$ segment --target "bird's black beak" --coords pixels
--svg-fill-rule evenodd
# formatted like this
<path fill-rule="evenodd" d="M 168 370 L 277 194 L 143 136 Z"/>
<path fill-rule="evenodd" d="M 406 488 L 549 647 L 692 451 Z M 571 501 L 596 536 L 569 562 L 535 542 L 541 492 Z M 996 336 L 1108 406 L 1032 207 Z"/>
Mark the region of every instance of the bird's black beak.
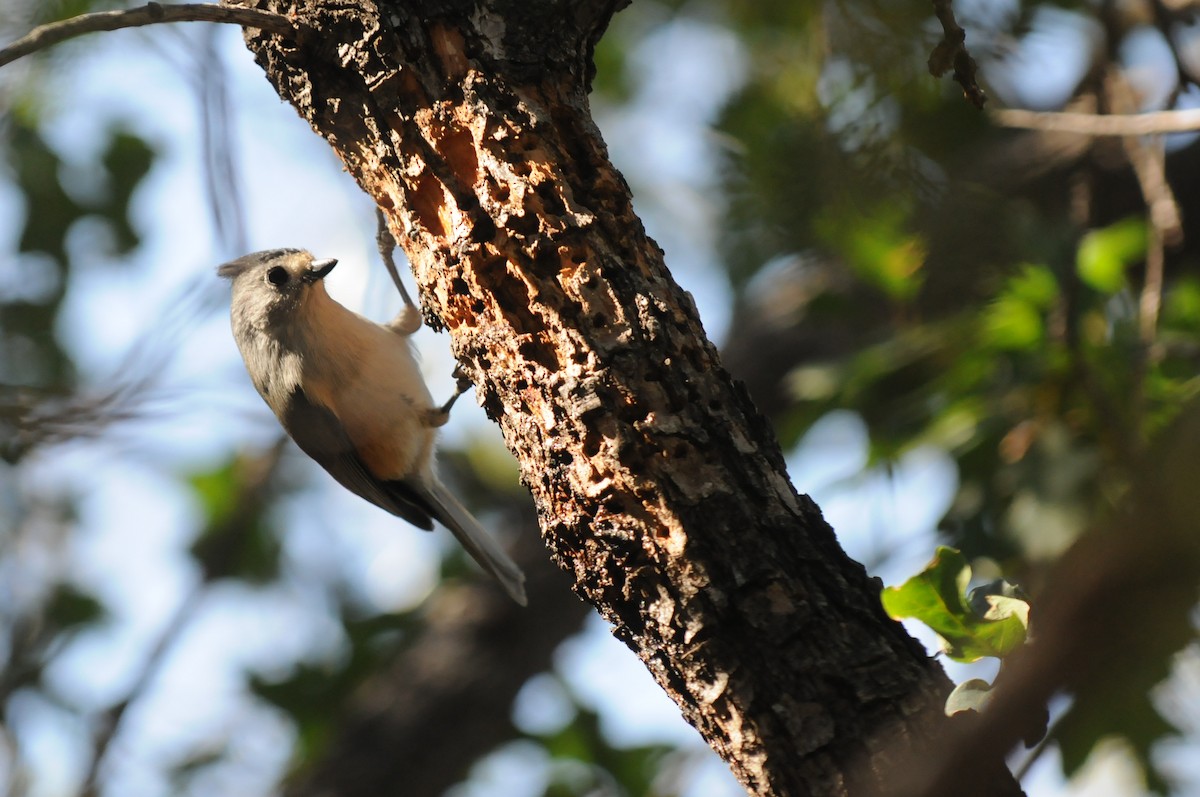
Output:
<path fill-rule="evenodd" d="M 330 259 L 315 260 L 310 264 L 308 272 L 305 275 L 305 281 L 309 283 L 315 282 L 324 278 L 338 263 L 337 259 L 329 258 Z"/>

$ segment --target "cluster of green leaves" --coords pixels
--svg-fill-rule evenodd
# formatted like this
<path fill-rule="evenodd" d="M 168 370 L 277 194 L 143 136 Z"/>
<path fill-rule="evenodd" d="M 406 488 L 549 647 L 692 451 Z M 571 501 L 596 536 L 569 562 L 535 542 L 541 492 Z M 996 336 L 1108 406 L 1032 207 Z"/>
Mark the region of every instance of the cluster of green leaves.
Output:
<path fill-rule="evenodd" d="M 1168 180 L 1177 188 L 1185 226 L 1183 244 L 1167 252 L 1163 285 L 1146 287 L 1144 266 L 1153 243 L 1147 211 L 1126 163 L 1079 148 L 1052 146 L 1042 133 L 998 130 L 964 101 L 955 83 L 930 79 L 923 61 L 937 38 L 911 16 L 929 11 L 844 0 L 797 20 L 729 5 L 729 18 L 748 44 L 752 78 L 728 106 L 719 127 L 739 143 L 728 158 L 724 182 L 728 206 L 720 244 L 746 320 L 731 336 L 752 334 L 765 310 L 789 309 L 790 326 L 769 329 L 769 341 L 787 340 L 775 383 L 750 370 L 751 390 L 788 396 L 774 419 L 785 443 L 796 443 L 813 422 L 834 408 L 855 410 L 870 428 L 871 465 L 886 464 L 916 446 L 934 444 L 954 456 L 960 481 L 957 497 L 940 525 L 945 540 L 970 558 L 987 557 L 1036 591 L 1047 565 L 1075 541 L 1113 516 L 1146 473 L 1145 453 L 1200 392 L 1200 225 L 1189 186 L 1200 169 L 1193 147 L 1168 159 Z M 925 613 L 956 655 L 995 655 L 1009 648 L 988 635 L 1015 639 L 1016 618 L 996 625 L 974 616 L 962 583 L 965 563 L 942 548 L 933 567 L 890 597 L 895 613 Z M 1100 737 L 1116 732 L 1131 739 L 1154 785 L 1161 787 L 1148 751 L 1169 726 L 1144 719 L 1152 703 L 1143 689 L 1138 712 L 1127 712 L 1095 691 L 1079 695 L 1058 737 L 1068 773 L 1075 771 Z M 1042 4 L 1023 3 L 1019 12 L 971 32 L 975 42 L 1025 35 Z M 1161 299 L 1161 312 L 1149 337 L 1139 309 L 1147 289 Z M 981 60 L 981 80 L 1000 75 L 1008 65 L 997 58 Z M 1102 7 L 1070 4 L 1079 13 L 1104 14 Z M 770 268 L 788 257 L 803 265 L 795 269 Z M 780 297 L 803 296 L 789 308 Z"/>
<path fill-rule="evenodd" d="M 1029 631 L 1030 605 L 1020 589 L 1001 579 L 969 588 L 973 570 L 960 551 L 942 545 L 925 569 L 899 586 L 886 588 L 880 596 L 888 615 L 898 620 L 913 618 L 930 627 L 943 641 L 945 654 L 956 661 L 973 662 L 985 657 L 1004 659 L 1025 644 Z M 970 679 L 957 686 L 946 701 L 946 714 L 951 715 L 968 710 L 982 710 L 990 696 L 991 686 L 980 679 Z"/>
<path fill-rule="evenodd" d="M 665 745 L 614 746 L 602 731 L 599 714 L 575 701 L 573 719 L 556 731 L 530 737 L 544 749 L 553 763 L 547 785 L 541 797 L 585 797 L 596 794 L 610 794 L 614 797 L 635 797 L 640 794 L 667 797 L 675 792 L 663 791 L 659 775 L 672 750 Z"/>

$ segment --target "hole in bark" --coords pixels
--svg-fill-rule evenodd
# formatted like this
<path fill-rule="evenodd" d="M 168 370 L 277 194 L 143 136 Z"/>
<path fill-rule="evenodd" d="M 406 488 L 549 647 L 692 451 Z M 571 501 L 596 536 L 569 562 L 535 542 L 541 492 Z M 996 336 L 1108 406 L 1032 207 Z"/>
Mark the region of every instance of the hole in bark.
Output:
<path fill-rule="evenodd" d="M 466 282 L 461 277 L 452 278 L 450 285 L 450 292 L 454 295 L 469 295 L 469 288 Z"/>
<path fill-rule="evenodd" d="M 478 159 L 473 140 L 469 131 L 461 128 L 450 128 L 439 142 L 439 149 L 463 189 L 473 188 L 478 176 Z"/>
<path fill-rule="evenodd" d="M 532 169 L 531 165 L 525 161 L 518 161 L 512 165 L 513 172 L 520 177 L 528 177 Z"/>
<path fill-rule="evenodd" d="M 511 195 L 511 192 L 507 184 L 496 183 L 493 179 L 491 193 L 495 201 L 499 203 L 504 203 L 508 201 Z"/>
<path fill-rule="evenodd" d="M 471 239 L 478 243 L 487 243 L 494 239 L 497 229 L 496 225 L 490 217 L 482 213 L 478 214 L 471 232 Z"/>
<path fill-rule="evenodd" d="M 534 264 L 539 273 L 546 275 L 556 275 L 560 267 L 561 261 L 556 251 L 550 246 L 542 246 L 537 249 L 534 256 Z"/>
<path fill-rule="evenodd" d="M 495 394 L 489 391 L 484 400 L 482 406 L 487 417 L 493 421 L 497 421 L 504 416 L 504 408 L 503 404 Z M 481 364 L 485 361 L 481 360 Z"/>
<path fill-rule="evenodd" d="M 598 327 L 603 326 L 607 323 L 607 319 L 602 313 L 597 313 L 592 316 L 590 320 L 593 325 Z"/>
<path fill-rule="evenodd" d="M 508 230 L 517 234 L 523 237 L 531 235 L 537 232 L 539 227 L 539 220 L 536 214 L 528 212 L 519 215 L 513 214 L 508 216 L 505 226 Z"/>
<path fill-rule="evenodd" d="M 482 315 L 486 308 L 485 304 L 481 299 L 477 299 L 471 303 L 471 307 L 472 313 L 476 315 Z"/>
<path fill-rule="evenodd" d="M 589 430 L 585 436 L 583 442 L 583 453 L 589 457 L 593 457 L 599 453 L 601 445 L 601 436 L 593 431 Z"/>
<path fill-rule="evenodd" d="M 442 205 L 444 201 L 444 194 L 441 184 L 426 171 L 418 177 L 416 186 L 410 193 L 410 205 L 414 211 L 421 226 L 435 235 L 446 236 L 448 232 L 442 221 L 441 215 Z"/>
<path fill-rule="evenodd" d="M 537 340 L 527 340 L 520 345 L 518 349 L 519 354 L 526 359 L 536 363 L 551 372 L 556 372 L 561 369 L 557 356 L 552 346 Z"/>
<path fill-rule="evenodd" d="M 646 420 L 647 413 L 639 402 L 630 402 L 620 407 L 616 414 L 620 420 L 630 425 Z"/>
<path fill-rule="evenodd" d="M 552 215 L 563 215 L 566 210 L 566 206 L 558 192 L 557 187 L 551 180 L 544 180 L 536 186 L 536 193 L 543 201 L 545 212 Z"/>

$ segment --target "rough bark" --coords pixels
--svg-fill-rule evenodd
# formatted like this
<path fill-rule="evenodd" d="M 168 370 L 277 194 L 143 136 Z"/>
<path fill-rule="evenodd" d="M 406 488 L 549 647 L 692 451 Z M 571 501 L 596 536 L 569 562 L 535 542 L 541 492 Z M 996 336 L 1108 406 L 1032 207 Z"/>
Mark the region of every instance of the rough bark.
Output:
<path fill-rule="evenodd" d="M 751 793 L 765 795 L 826 795 L 874 792 L 913 744 L 929 738 L 948 684 L 937 665 L 878 606 L 879 585 L 841 551 L 817 507 L 791 487 L 774 434 L 719 363 L 689 296 L 676 285 L 631 207 L 628 186 L 609 160 L 587 105 L 591 48 L 620 2 L 362 2 L 257 0 L 254 5 L 288 14 L 300 27 L 294 40 L 252 31 L 248 42 L 275 87 L 334 148 L 351 174 L 387 213 L 414 269 L 429 322 L 449 330 L 454 353 L 476 385 L 476 396 L 501 428 L 536 504 L 544 540 L 557 562 L 574 577 L 576 591 L 599 609 Z M 984 764 L 966 793 L 1020 793 L 1005 770 Z"/>

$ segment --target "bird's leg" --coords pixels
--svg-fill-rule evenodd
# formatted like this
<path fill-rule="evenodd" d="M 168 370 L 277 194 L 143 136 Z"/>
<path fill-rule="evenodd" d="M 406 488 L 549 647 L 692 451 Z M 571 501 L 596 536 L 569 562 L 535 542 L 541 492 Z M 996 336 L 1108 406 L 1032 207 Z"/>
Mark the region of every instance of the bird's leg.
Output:
<path fill-rule="evenodd" d="M 386 325 L 391 329 L 401 335 L 411 335 L 421 327 L 422 323 L 420 312 L 413 302 L 401 280 L 393 256 L 396 242 L 388 227 L 386 218 L 382 211 L 377 208 L 377 245 L 381 258 L 403 301 L 404 305 L 395 318 Z"/>
<path fill-rule="evenodd" d="M 428 425 L 432 427 L 440 427 L 449 421 L 451 408 L 460 396 L 472 388 L 473 384 L 462 370 L 461 365 L 456 365 L 453 374 L 456 380 L 456 389 L 453 395 L 441 406 L 428 411 L 427 418 Z"/>

